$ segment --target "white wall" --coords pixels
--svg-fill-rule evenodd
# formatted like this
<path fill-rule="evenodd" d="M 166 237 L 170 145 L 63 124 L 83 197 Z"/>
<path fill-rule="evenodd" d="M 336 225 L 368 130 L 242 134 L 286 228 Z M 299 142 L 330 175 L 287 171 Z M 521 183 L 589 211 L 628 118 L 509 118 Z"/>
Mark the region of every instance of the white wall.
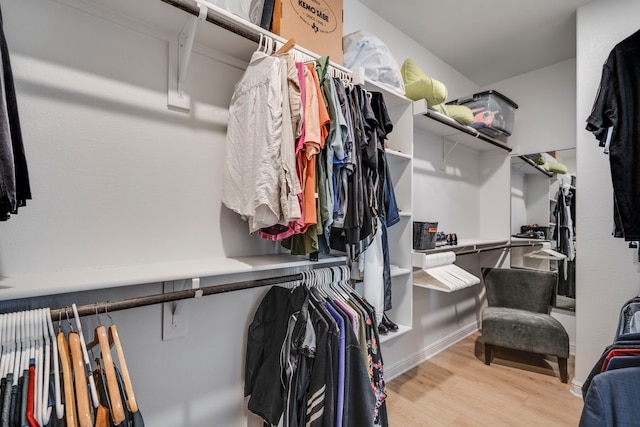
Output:
<path fill-rule="evenodd" d="M 406 35 L 399 29 L 393 26 L 381 17 L 356 0 L 345 0 L 344 5 L 344 35 L 360 30 L 363 30 L 375 35 L 390 49 L 400 67 L 405 60 L 409 58 L 413 59 L 423 71 L 431 77 L 443 82 L 449 91 L 448 100 L 453 100 L 468 95 L 477 91 L 478 86 Z"/>
<path fill-rule="evenodd" d="M 638 251 L 627 249 L 627 242 L 611 237 L 613 207 L 611 177 L 607 158 L 591 133 L 585 131 L 585 122 L 591 110 L 599 84 L 603 65 L 610 51 L 617 43 L 639 29 L 640 3 L 634 0 L 596 1 L 579 9 L 577 15 L 577 111 L 576 123 L 577 143 L 577 170 L 580 192 L 577 202 L 577 242 L 579 254 L 576 259 L 577 301 L 576 323 L 577 335 L 575 386 L 581 384 L 606 346 L 612 342 L 616 328 L 620 308 L 625 301 L 639 293 L 640 264 L 636 261 Z"/>
<path fill-rule="evenodd" d="M 527 154 L 571 148 L 575 148 L 575 130 L 573 126 L 575 122 L 575 59 L 571 59 L 496 83 L 482 89 L 494 89 L 516 102 L 519 107 L 515 113 L 513 134 L 509 139 L 509 143 L 514 150 L 512 154 Z"/>

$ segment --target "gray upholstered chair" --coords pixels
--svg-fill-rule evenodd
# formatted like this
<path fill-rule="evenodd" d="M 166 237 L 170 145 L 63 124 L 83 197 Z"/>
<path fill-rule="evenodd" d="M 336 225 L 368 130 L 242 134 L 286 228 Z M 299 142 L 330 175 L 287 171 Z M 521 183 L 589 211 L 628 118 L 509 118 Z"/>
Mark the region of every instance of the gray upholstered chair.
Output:
<path fill-rule="evenodd" d="M 485 349 L 485 364 L 490 365 L 492 349 L 497 346 L 558 357 L 561 382 L 568 383 L 567 362 L 569 354 L 569 337 L 561 323 L 549 314 L 551 301 L 557 287 L 557 273 L 544 271 L 516 269 L 482 268 L 482 274 L 486 288 L 488 306 L 482 310 L 482 333 Z"/>

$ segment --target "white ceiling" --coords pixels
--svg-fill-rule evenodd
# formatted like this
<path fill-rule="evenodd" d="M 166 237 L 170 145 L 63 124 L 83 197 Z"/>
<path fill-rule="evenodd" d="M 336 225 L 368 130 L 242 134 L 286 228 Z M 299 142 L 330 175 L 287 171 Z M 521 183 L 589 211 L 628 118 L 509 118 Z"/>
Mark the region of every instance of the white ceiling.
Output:
<path fill-rule="evenodd" d="M 400 1 L 378 0 L 359 0 L 364 4 L 458 71 L 480 86 L 484 86 L 575 57 L 575 9 L 593 0 L 406 0 Z"/>

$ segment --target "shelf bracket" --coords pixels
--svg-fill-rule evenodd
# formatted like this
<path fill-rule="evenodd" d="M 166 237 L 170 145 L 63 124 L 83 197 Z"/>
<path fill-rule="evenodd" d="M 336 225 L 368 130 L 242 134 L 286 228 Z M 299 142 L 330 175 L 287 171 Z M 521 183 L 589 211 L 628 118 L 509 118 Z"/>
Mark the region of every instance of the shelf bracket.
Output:
<path fill-rule="evenodd" d="M 178 38 L 177 43 L 173 42 L 169 42 L 168 79 L 168 94 L 167 103 L 169 108 L 174 108 L 186 112 L 190 111 L 191 105 L 190 97 L 185 91 L 186 78 L 193 48 L 193 44 L 197 28 L 198 20 L 206 20 L 208 13 L 208 7 L 204 4 L 197 2 L 199 13 L 197 17 L 190 15 L 180 32 Z"/>
<path fill-rule="evenodd" d="M 444 136 L 442 139 L 442 154 L 440 166 L 441 171 L 446 169 L 446 161 L 447 157 L 451 154 L 460 142 L 460 137 L 458 137 L 456 141 L 452 141 L 453 145 L 449 150 L 445 152 L 446 145 L 445 143 L 446 139 Z"/>
<path fill-rule="evenodd" d="M 185 309 L 185 305 L 189 301 L 176 301 L 163 304 L 163 340 L 169 340 L 187 335 L 187 313 Z M 197 289 L 193 298 L 198 298 L 202 296 L 203 292 L 200 288 L 200 278 L 192 278 L 182 281 L 165 282 L 164 287 L 164 292 L 168 293 L 192 289 Z"/>

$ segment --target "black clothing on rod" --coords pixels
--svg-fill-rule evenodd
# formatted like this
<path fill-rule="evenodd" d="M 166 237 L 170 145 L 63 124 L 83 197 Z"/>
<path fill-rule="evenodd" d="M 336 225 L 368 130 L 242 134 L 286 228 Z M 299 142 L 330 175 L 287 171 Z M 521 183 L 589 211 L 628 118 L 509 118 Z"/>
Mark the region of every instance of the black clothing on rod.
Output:
<path fill-rule="evenodd" d="M 0 221 L 7 221 L 11 214 L 17 214 L 18 208 L 26 205 L 26 200 L 31 199 L 31 192 L 19 118 L 16 95 L 10 61 L 9 52 L 3 29 L 2 14 L 0 10 L 0 56 L 2 71 L 0 78 L 0 89 L 1 93 L 0 100 Z"/>

